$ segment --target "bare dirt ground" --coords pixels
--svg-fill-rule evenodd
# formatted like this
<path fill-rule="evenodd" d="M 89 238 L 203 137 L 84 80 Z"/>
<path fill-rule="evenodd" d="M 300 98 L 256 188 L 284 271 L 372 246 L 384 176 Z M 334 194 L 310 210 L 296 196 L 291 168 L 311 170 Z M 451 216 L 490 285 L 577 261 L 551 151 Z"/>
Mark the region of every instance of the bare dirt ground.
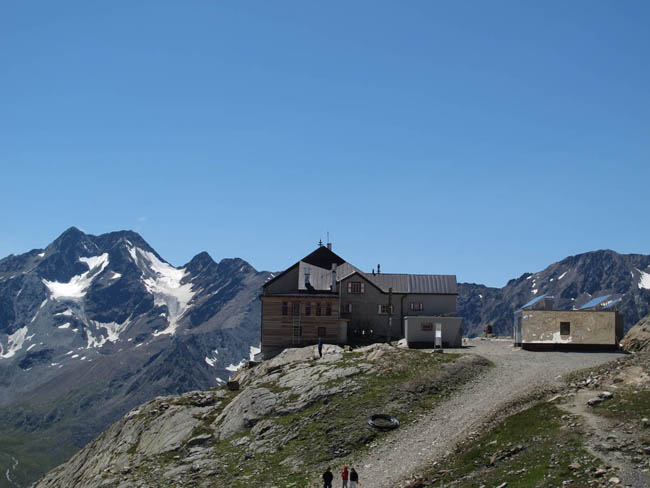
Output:
<path fill-rule="evenodd" d="M 468 347 L 461 350 L 447 350 L 447 352 L 459 352 L 482 355 L 496 365 L 486 373 L 464 387 L 449 400 L 428 415 L 413 423 L 395 430 L 387 439 L 372 446 L 369 454 L 356 462 L 362 486 L 377 488 L 393 488 L 403 485 L 404 481 L 415 477 L 423 465 L 441 458 L 450 452 L 456 444 L 478 429 L 481 425 L 518 398 L 545 386 L 561 384 L 561 376 L 570 372 L 599 365 L 620 357 L 622 353 L 566 352 L 531 352 L 512 347 L 512 341 L 475 339 L 468 342 Z"/>

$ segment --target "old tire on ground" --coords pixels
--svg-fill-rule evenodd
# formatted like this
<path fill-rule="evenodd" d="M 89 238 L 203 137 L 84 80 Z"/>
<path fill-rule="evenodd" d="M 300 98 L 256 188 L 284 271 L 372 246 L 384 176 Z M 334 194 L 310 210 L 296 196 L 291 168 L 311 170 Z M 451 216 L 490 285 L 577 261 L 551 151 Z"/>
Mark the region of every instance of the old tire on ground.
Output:
<path fill-rule="evenodd" d="M 368 423 L 371 427 L 376 428 L 382 430 L 389 430 L 397 428 L 399 425 L 399 421 L 394 417 L 390 415 L 384 414 L 374 414 L 368 419 Z M 376 423 L 375 420 L 383 420 L 389 422 L 389 424 L 383 423 Z"/>

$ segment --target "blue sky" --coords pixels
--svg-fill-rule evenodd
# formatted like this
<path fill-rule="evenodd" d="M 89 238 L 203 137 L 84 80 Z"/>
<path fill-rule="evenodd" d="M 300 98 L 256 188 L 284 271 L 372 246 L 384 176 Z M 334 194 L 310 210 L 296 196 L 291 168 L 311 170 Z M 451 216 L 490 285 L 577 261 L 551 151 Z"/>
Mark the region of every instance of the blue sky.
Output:
<path fill-rule="evenodd" d="M 169 262 L 179 266 L 204 249 L 216 259 L 240 256 L 259 269 L 281 270 L 312 250 L 329 230 L 336 252 L 367 271 L 380 262 L 385 272 L 454 273 L 461 280 L 503 286 L 507 280 L 573 254 L 606 247 L 625 253 L 650 253 L 650 67 L 650 4 L 644 1 L 492 2 L 369 1 L 341 2 L 112 1 L 26 2 L 0 1 L 0 257 L 44 246 L 72 224 L 92 234 L 122 229 L 136 229 Z"/>

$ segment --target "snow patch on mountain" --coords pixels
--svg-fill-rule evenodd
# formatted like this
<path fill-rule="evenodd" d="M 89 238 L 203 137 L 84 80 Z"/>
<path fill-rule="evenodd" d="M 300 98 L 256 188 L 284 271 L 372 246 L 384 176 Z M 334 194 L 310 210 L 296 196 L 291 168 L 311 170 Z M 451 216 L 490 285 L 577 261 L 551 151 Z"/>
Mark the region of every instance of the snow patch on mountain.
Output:
<path fill-rule="evenodd" d="M 12 334 L 8 336 L 7 351 L 5 352 L 1 343 L 0 345 L 0 359 L 7 359 L 12 357 L 22 348 L 25 341 L 28 330 L 27 325 L 17 330 Z"/>
<path fill-rule="evenodd" d="M 69 322 L 62 325 L 58 326 L 59 329 L 68 329 L 70 327 L 70 323 Z"/>
<path fill-rule="evenodd" d="M 558 281 L 564 278 L 568 272 L 566 270 L 565 272 L 561 274 L 558 278 Z"/>
<path fill-rule="evenodd" d="M 205 357 L 205 362 L 212 367 L 215 367 L 217 361 L 218 349 L 214 349 L 212 358 L 208 356 Z"/>
<path fill-rule="evenodd" d="M 169 334 L 174 335 L 178 325 L 178 320 L 182 317 L 195 293 L 193 292 L 191 283 L 181 283 L 187 274 L 185 268 L 178 269 L 159 259 L 153 253 L 134 247 L 129 247 L 129 252 L 132 258 L 143 274 L 143 282 L 148 291 L 154 295 L 154 305 L 159 306 L 166 306 L 168 310 L 168 326 L 165 330 L 154 332 L 154 336 Z"/>
<path fill-rule="evenodd" d="M 650 290 L 650 273 L 645 272 L 637 269 L 640 274 L 640 276 L 638 284 L 638 288 L 641 289 L 646 289 Z"/>
<path fill-rule="evenodd" d="M 225 368 L 226 370 L 231 372 L 235 372 L 242 367 L 245 363 L 245 359 L 243 359 L 239 364 L 235 365 L 236 364 L 231 364 Z"/>
<path fill-rule="evenodd" d="M 109 263 L 109 257 L 107 252 L 99 256 L 85 257 L 80 257 L 79 261 L 88 264 L 89 270 L 79 275 L 73 276 L 68 283 L 62 283 L 43 279 L 42 281 L 51 293 L 51 297 L 58 300 L 63 299 L 80 299 L 84 297 L 94 278 L 102 272 Z"/>
<path fill-rule="evenodd" d="M 87 344 L 86 349 L 93 348 L 101 348 L 106 342 L 110 342 L 114 343 L 118 341 L 121 333 L 129 326 L 129 321 L 128 319 L 121 323 L 111 322 L 107 323 L 95 321 L 89 321 L 95 328 L 98 333 L 96 338 L 89 329 L 86 330 L 87 338 Z M 102 329 L 105 329 L 106 335 L 103 333 Z"/>

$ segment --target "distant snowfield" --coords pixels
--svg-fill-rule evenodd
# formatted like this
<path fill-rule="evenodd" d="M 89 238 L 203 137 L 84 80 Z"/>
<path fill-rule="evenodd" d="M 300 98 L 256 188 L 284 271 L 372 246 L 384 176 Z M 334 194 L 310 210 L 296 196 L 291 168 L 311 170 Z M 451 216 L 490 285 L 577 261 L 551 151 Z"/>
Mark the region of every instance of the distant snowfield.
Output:
<path fill-rule="evenodd" d="M 246 364 L 247 360 L 248 359 L 244 358 L 237 364 L 231 364 L 224 369 L 231 372 L 236 372 Z M 255 355 L 262 351 L 260 347 L 250 346 L 249 351 L 249 360 L 254 362 Z"/>
<path fill-rule="evenodd" d="M 1 343 L 0 345 L 0 359 L 7 359 L 12 357 L 22 348 L 25 341 L 28 330 L 27 325 L 17 330 L 12 334 L 8 336 L 7 351 L 5 352 Z"/>
<path fill-rule="evenodd" d="M 129 326 L 129 319 L 120 324 L 115 322 L 105 323 L 91 320 L 90 322 L 99 332 L 97 337 L 94 337 L 90 329 L 86 329 L 87 339 L 87 344 L 86 349 L 93 348 L 101 348 L 106 342 L 110 342 L 114 343 L 118 341 L 121 333 Z M 106 337 L 100 330 L 104 329 L 108 332 Z"/>
<path fill-rule="evenodd" d="M 154 305 L 159 306 L 165 305 L 168 310 L 168 327 L 152 335 L 156 336 L 168 334 L 173 335 L 178 327 L 178 321 L 186 310 L 194 294 L 191 283 L 181 283 L 186 274 L 185 268 L 178 269 L 158 259 L 153 253 L 134 247 L 129 247 L 129 253 L 136 264 L 143 273 L 144 277 L 143 282 L 148 291 L 154 295 Z"/>
<path fill-rule="evenodd" d="M 638 286 L 639 289 L 646 289 L 650 290 L 650 273 L 645 272 L 637 269 L 639 271 L 640 275 Z"/>
<path fill-rule="evenodd" d="M 213 354 L 214 357 L 211 358 L 208 356 L 205 357 L 205 362 L 212 367 L 215 367 L 217 361 L 218 349 L 214 349 Z"/>
<path fill-rule="evenodd" d="M 87 257 L 80 257 L 79 261 L 88 264 L 89 270 L 80 275 L 73 276 L 69 282 L 65 283 L 47 281 L 43 279 L 42 281 L 51 293 L 51 297 L 58 300 L 65 299 L 77 300 L 84 297 L 94 278 L 98 276 L 105 268 L 109 262 L 109 257 L 107 252 L 99 256 Z"/>

